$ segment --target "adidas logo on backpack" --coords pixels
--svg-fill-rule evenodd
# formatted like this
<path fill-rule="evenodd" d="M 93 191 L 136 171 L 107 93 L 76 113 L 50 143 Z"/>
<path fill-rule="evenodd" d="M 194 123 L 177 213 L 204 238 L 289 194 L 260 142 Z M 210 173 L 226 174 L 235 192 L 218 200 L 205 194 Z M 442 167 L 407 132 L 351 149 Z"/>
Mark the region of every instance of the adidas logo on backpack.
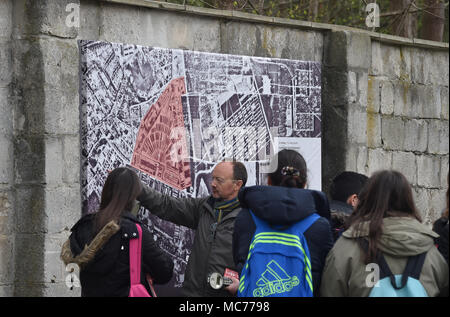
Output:
<path fill-rule="evenodd" d="M 256 231 L 250 246 L 246 263 L 242 272 L 238 292 L 238 296 L 243 297 L 272 297 L 276 296 L 295 297 L 309 297 L 313 296 L 313 289 L 310 256 L 308 247 L 303 233 L 320 217 L 316 214 L 313 214 L 299 222 L 285 229 L 276 230 L 264 221 L 256 216 L 250 211 L 256 226 Z"/>
<path fill-rule="evenodd" d="M 255 284 L 259 287 L 254 289 L 253 296 L 258 297 L 265 297 L 270 295 L 279 294 L 286 292 L 290 292 L 295 286 L 299 285 L 299 281 L 297 276 L 290 277 L 281 267 L 276 261 L 272 260 L 267 264 L 265 272 L 261 276 L 261 278 Z"/>

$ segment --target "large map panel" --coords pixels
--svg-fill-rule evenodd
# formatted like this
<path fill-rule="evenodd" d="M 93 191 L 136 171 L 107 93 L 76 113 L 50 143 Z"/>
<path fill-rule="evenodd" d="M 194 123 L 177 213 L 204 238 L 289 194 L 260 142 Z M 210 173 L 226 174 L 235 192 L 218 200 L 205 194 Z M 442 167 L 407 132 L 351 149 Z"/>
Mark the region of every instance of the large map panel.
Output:
<path fill-rule="evenodd" d="M 144 183 L 162 193 L 176 197 L 202 197 L 210 194 L 211 172 L 216 163 L 224 159 L 236 159 L 244 162 L 249 173 L 248 185 L 264 184 L 264 173 L 272 154 L 283 147 L 290 147 L 302 152 L 307 162 L 314 189 L 320 189 L 321 85 L 320 63 L 314 62 L 219 54 L 92 41 L 79 41 L 80 58 L 81 171 L 83 213 L 95 212 L 98 208 L 103 184 L 109 170 L 122 166 L 134 168 Z M 194 235 L 190 229 L 163 221 L 142 209 L 138 215 L 153 230 L 155 241 L 174 258 L 175 272 L 171 287 L 181 286 Z"/>

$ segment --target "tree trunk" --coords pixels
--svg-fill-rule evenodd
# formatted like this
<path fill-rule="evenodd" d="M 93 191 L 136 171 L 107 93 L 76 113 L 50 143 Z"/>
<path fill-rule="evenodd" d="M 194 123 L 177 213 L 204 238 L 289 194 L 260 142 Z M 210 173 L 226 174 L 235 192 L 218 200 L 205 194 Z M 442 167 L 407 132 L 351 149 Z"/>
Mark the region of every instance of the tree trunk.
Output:
<path fill-rule="evenodd" d="M 443 39 L 445 19 L 445 7 L 443 2 L 439 0 L 425 0 L 424 3 L 423 19 L 421 37 L 424 39 L 436 41 L 442 41 Z"/>
<path fill-rule="evenodd" d="M 400 11 L 403 13 L 393 16 L 392 19 L 393 19 L 391 29 L 393 34 L 404 37 L 412 38 L 417 37 L 417 15 L 408 11 L 415 9 L 412 5 L 413 0 L 397 0 L 390 2 L 390 11 Z"/>
<path fill-rule="evenodd" d="M 309 3 L 309 7 L 308 14 L 309 12 L 308 20 L 311 21 L 315 21 L 318 15 L 319 4 L 319 0 L 310 0 Z"/>

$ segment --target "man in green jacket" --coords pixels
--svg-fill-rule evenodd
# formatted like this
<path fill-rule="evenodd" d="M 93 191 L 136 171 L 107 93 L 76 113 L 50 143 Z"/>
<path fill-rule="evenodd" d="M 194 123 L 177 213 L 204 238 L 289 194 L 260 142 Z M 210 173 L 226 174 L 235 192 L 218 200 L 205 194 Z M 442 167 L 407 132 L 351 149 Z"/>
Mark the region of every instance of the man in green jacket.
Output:
<path fill-rule="evenodd" d="M 164 195 L 150 188 L 145 188 L 138 198 L 142 205 L 152 213 L 160 218 L 176 224 L 188 227 L 196 231 L 192 249 L 187 265 L 182 291 L 184 296 L 230 296 L 236 292 L 239 281 L 233 278 L 233 284 L 224 289 L 214 290 L 207 281 L 209 275 L 216 272 L 223 275 L 226 269 L 236 271 L 232 253 L 232 237 L 235 219 L 241 209 L 237 196 L 239 191 L 245 184 L 247 180 L 247 174 L 245 166 L 239 162 L 229 162 L 225 161 L 217 164 L 213 171 L 211 187 L 213 195 L 202 198 L 176 198 Z"/>

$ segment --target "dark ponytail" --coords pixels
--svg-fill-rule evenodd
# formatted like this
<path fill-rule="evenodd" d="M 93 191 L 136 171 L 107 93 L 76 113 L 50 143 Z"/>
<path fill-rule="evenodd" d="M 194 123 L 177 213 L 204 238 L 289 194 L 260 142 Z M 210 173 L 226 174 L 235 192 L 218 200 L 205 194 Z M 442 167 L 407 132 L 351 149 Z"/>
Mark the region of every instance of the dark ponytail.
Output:
<path fill-rule="evenodd" d="M 272 185 L 277 186 L 287 187 L 294 188 L 305 188 L 307 181 L 307 170 L 306 163 L 302 155 L 294 150 L 284 149 L 277 154 L 277 168 L 275 172 L 269 174 Z"/>

